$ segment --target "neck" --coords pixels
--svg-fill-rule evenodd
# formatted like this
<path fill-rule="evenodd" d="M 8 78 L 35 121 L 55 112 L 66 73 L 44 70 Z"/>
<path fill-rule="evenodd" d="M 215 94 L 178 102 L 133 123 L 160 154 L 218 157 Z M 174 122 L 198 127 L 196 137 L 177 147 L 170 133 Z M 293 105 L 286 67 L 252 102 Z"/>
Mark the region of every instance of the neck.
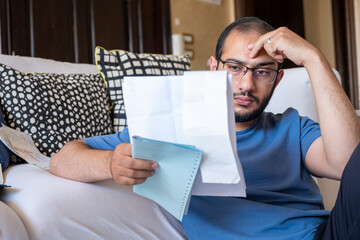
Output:
<path fill-rule="evenodd" d="M 235 128 L 236 126 L 236 131 L 240 131 L 244 130 L 249 127 L 254 120 L 250 120 L 252 121 L 242 122 L 236 122 Z"/>

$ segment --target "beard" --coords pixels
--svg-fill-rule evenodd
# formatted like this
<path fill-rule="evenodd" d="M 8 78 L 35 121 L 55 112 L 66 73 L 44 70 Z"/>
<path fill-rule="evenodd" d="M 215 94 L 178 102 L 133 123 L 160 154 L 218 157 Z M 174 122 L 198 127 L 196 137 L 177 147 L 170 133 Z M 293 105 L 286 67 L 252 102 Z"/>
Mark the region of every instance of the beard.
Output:
<path fill-rule="evenodd" d="M 270 93 L 266 96 L 264 98 L 257 109 L 256 109 L 251 112 L 243 114 L 240 114 L 235 112 L 235 122 L 246 122 L 251 121 L 257 118 L 264 110 L 268 104 L 272 96 L 275 89 L 275 83 Z M 255 96 L 248 92 L 241 92 L 237 93 L 234 93 L 234 96 L 239 95 L 245 95 L 253 99 L 255 101 L 253 102 L 259 103 L 259 99 Z"/>

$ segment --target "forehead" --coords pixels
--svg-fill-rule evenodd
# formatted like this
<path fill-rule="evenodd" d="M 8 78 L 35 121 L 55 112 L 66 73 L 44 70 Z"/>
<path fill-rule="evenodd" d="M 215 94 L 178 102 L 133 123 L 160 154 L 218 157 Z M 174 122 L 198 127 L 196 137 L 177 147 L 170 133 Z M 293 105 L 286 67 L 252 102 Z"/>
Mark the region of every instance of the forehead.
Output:
<path fill-rule="evenodd" d="M 224 43 L 222 56 L 221 56 L 223 60 L 230 59 L 228 58 L 236 59 L 242 62 L 247 63 L 255 63 L 261 61 L 276 61 L 268 55 L 264 49 L 260 50 L 256 58 L 252 59 L 249 57 L 250 51 L 248 48 L 248 45 L 257 41 L 261 34 L 255 31 L 245 32 L 239 32 L 233 29 L 229 34 Z"/>

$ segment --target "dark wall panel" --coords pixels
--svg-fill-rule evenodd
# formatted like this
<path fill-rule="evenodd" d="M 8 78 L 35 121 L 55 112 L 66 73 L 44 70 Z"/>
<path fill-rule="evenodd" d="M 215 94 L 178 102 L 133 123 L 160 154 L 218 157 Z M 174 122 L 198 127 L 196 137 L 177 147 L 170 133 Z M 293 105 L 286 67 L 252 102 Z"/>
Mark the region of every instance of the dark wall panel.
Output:
<path fill-rule="evenodd" d="M 108 49 L 128 49 L 128 32 L 127 9 L 126 0 L 108 1 L 110 0 L 94 0 L 94 10 L 95 32 L 95 44 L 98 46 L 102 46 Z"/>
<path fill-rule="evenodd" d="M 75 48 L 75 54 L 77 54 L 78 58 L 76 62 L 86 63 L 87 62 L 91 62 L 93 58 L 92 34 L 91 23 L 91 0 L 76 0 L 75 4 L 76 20 L 77 32 L 76 30 L 77 35 L 74 37 L 74 41 L 77 41 L 77 48 L 77 52 Z"/>
<path fill-rule="evenodd" d="M 251 16 L 255 16 L 267 22 L 275 28 L 285 26 L 287 27 L 299 35 L 304 37 L 304 26 L 303 9 L 302 0 L 274 0 L 270 1 L 256 0 L 235 0 L 235 5 L 238 9 L 235 11 L 237 15 L 236 17 Z M 285 59 L 283 66 L 285 68 L 296 67 L 296 65 L 289 60 Z"/>
<path fill-rule="evenodd" d="M 11 14 L 10 25 L 12 31 L 11 36 L 12 39 L 23 39 L 23 41 L 13 41 L 10 48 L 16 49 L 20 49 L 16 53 L 20 55 L 26 55 L 31 53 L 31 50 L 29 42 L 30 40 L 30 25 L 28 20 L 29 18 L 29 11 L 28 13 L 29 5 L 29 0 L 18 0 L 11 2 L 10 11 Z"/>
<path fill-rule="evenodd" d="M 31 52 L 30 44 L 29 14 L 28 10 L 29 8 L 29 0 L 19 0 L 15 1 L 7 0 L 0 0 L 0 16 L 1 38 L 2 52 L 6 54 L 11 54 L 14 50 L 12 49 L 19 49 L 18 54 L 29 56 Z M 19 39 L 19 41 L 12 41 L 15 39 Z"/>
<path fill-rule="evenodd" d="M 10 29 L 9 23 L 10 23 L 9 19 L 10 15 L 9 0 L 0 0 L 0 33 L 1 49 L 3 53 L 7 54 L 11 54 L 11 45 L 10 47 L 11 39 L 11 35 L 9 32 L 11 28 Z"/>
<path fill-rule="evenodd" d="M 164 26 L 163 23 L 171 21 L 169 11 L 170 11 L 169 7 L 164 0 L 142 0 L 142 20 L 143 30 L 142 34 L 144 40 L 145 38 L 143 49 L 144 52 L 150 52 L 154 49 L 159 52 L 169 53 L 170 52 L 168 40 L 164 37 L 171 34 L 169 26 Z"/>
<path fill-rule="evenodd" d="M 170 44 L 171 38 L 169 0 L 50 0 L 0 0 L 0 12 L 1 50 L 4 55 L 14 53 L 18 55 L 41 57 L 64 61 L 90 63 L 94 63 L 94 49 L 97 45 L 108 49 L 122 49 L 136 52 L 161 53 L 170 53 Z"/>
<path fill-rule="evenodd" d="M 34 56 L 38 57 L 49 58 L 56 56 L 58 60 L 67 61 L 74 61 L 74 50 L 73 7 L 72 0 L 33 0 L 33 17 L 34 49 Z"/>

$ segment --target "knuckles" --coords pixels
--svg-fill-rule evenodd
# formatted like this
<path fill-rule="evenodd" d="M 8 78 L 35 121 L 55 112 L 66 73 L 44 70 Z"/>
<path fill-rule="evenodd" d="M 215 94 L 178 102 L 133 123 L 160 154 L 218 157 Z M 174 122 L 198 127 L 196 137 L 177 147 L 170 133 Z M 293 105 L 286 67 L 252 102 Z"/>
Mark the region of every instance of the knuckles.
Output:
<path fill-rule="evenodd" d="M 145 183 L 146 178 L 144 179 L 140 179 L 126 178 L 122 176 L 121 176 L 117 175 L 119 176 L 114 176 L 114 180 L 115 182 L 120 184 L 125 185 L 131 186 L 143 183 L 144 181 Z"/>
<path fill-rule="evenodd" d="M 115 149 L 115 151 L 117 154 L 126 155 L 130 154 L 131 156 L 131 144 L 127 143 L 120 143 L 122 144 L 118 144 Z"/>
<path fill-rule="evenodd" d="M 124 179 L 123 181 L 122 179 L 122 184 L 125 185 L 136 185 L 136 180 L 134 179 Z"/>
<path fill-rule="evenodd" d="M 136 167 L 136 160 L 132 158 L 124 158 L 123 161 L 124 166 L 128 167 L 126 168 L 131 168 L 131 169 Z"/>
<path fill-rule="evenodd" d="M 124 185 L 131 185 L 129 186 L 140 184 L 146 181 L 147 177 L 141 176 L 144 174 L 139 174 L 137 170 L 135 170 L 139 168 L 139 160 L 135 159 L 131 157 L 132 152 L 131 151 L 131 144 L 124 143 L 117 145 L 111 157 L 111 170 L 112 176 L 115 182 Z"/>
<path fill-rule="evenodd" d="M 126 171 L 126 175 L 129 177 L 136 177 L 136 170 L 132 169 L 127 169 Z"/>

